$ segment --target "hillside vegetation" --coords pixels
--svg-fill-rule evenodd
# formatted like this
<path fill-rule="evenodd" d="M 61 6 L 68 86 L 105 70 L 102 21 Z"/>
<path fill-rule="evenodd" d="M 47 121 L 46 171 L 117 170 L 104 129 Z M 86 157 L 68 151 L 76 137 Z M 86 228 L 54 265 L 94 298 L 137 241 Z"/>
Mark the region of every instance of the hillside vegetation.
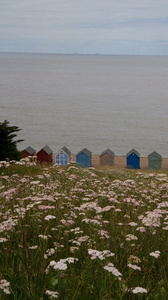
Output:
<path fill-rule="evenodd" d="M 0 299 L 38 299 L 84 300 L 131 299 L 168 299 L 168 240 L 167 236 L 168 224 L 168 173 L 159 171 L 123 170 L 92 168 L 87 169 L 79 168 L 72 164 L 66 167 L 39 165 L 26 159 L 19 162 L 0 162 L 0 169 Z"/>

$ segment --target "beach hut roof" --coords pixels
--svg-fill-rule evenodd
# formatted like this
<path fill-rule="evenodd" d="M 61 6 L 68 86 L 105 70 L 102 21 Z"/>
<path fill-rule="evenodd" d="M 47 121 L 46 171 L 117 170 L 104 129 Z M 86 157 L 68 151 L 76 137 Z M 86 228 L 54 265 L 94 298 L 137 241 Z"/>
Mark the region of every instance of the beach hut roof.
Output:
<path fill-rule="evenodd" d="M 59 150 L 63 150 L 69 157 L 71 154 L 72 153 L 68 150 L 69 149 L 64 146 L 62 149 Z"/>
<path fill-rule="evenodd" d="M 140 156 L 139 152 L 137 152 L 134 148 L 128 152 L 126 156 L 127 157 L 131 155 L 133 153 L 135 153 L 139 158 Z"/>
<path fill-rule="evenodd" d="M 32 155 L 36 152 L 35 151 L 32 147 L 28 146 L 25 150 L 27 152 L 31 155 Z"/>
<path fill-rule="evenodd" d="M 162 156 L 155 151 L 153 152 L 152 153 L 148 155 L 148 159 L 153 158 L 151 157 L 156 156 L 160 159 L 162 159 Z"/>
<path fill-rule="evenodd" d="M 53 151 L 51 149 L 47 144 L 43 149 L 48 155 L 52 154 Z"/>
<path fill-rule="evenodd" d="M 77 155 L 81 154 L 82 153 L 83 153 L 88 156 L 91 156 L 92 153 L 86 148 L 84 148 L 84 149 L 80 151 Z"/>
<path fill-rule="evenodd" d="M 104 155 L 105 154 L 107 154 L 112 157 L 114 156 L 114 152 L 109 149 L 107 149 L 101 153 L 100 157 Z"/>

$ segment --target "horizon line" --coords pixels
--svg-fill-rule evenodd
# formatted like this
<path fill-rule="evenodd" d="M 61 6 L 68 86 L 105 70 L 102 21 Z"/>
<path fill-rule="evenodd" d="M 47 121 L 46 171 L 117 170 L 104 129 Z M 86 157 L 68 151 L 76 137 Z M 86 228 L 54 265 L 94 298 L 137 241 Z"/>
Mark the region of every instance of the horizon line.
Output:
<path fill-rule="evenodd" d="M 96 53 L 77 53 L 79 52 L 67 53 L 45 52 L 33 52 L 25 51 L 27 52 L 19 51 L 0 51 L 0 54 L 35 54 L 40 55 L 38 54 L 45 55 L 64 55 L 81 56 L 168 56 L 168 54 L 112 54 Z"/>

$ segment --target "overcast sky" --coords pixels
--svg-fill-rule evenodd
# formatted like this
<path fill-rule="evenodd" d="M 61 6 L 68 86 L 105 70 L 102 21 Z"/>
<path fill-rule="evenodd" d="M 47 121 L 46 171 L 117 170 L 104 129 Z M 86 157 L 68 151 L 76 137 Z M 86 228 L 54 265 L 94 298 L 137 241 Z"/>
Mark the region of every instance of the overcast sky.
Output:
<path fill-rule="evenodd" d="M 15 52 L 60 53 L 71 53 L 92 54 L 96 53 L 107 54 L 149 54 L 168 55 L 168 0 L 71 0 L 0 0 L 0 52 Z"/>

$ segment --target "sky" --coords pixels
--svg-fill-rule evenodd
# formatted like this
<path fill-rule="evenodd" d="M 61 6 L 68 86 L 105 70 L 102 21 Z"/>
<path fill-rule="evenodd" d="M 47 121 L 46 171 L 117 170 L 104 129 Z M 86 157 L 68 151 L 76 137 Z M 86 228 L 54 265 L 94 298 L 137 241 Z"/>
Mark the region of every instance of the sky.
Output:
<path fill-rule="evenodd" d="M 168 55 L 168 0 L 69 0 L 0 0 L 0 52 L 63 53 L 98 54 L 127 55 Z"/>

